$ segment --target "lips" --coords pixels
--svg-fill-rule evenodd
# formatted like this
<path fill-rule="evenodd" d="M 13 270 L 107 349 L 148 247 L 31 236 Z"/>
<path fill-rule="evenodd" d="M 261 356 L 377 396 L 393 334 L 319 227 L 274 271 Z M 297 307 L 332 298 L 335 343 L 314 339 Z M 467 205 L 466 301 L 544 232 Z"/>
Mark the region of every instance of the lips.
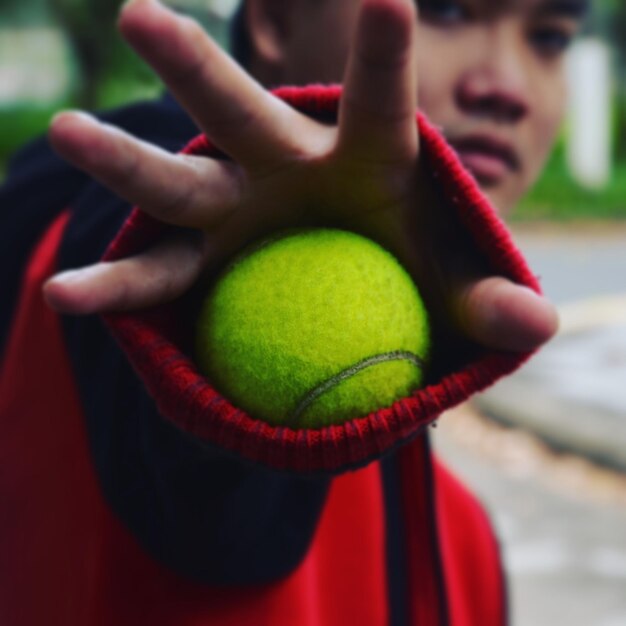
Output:
<path fill-rule="evenodd" d="M 512 145 L 494 137 L 486 135 L 474 135 L 448 139 L 450 143 L 457 152 L 462 163 L 475 177 L 481 183 L 489 185 L 497 184 L 510 173 L 519 171 L 521 165 L 520 160 Z"/>

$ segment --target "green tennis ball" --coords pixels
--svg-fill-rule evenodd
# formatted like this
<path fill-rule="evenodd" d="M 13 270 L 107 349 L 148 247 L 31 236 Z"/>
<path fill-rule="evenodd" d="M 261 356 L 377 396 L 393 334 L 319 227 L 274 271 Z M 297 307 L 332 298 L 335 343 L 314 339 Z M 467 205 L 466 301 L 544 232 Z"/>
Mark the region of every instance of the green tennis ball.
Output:
<path fill-rule="evenodd" d="M 286 425 L 294 428 L 315 427 L 344 422 L 390 405 L 421 386 L 429 345 L 429 329 L 427 313 L 417 290 L 408 274 L 391 254 L 372 241 L 356 234 L 334 229 L 310 229 L 284 232 L 244 251 L 226 269 L 202 305 L 198 321 L 196 343 L 198 364 L 216 388 L 234 404 L 251 415 L 274 425 Z"/>

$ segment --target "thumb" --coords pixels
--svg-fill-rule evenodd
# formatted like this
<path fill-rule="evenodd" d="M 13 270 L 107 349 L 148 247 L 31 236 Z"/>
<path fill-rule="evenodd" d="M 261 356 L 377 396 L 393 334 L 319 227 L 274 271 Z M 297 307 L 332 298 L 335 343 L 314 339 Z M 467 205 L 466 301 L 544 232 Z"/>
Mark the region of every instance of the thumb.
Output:
<path fill-rule="evenodd" d="M 80 269 L 70 270 L 52 276 L 43 286 L 43 295 L 49 306 L 59 312 L 77 315 L 135 310 L 170 301 L 183 294 L 198 278 L 207 262 L 211 249 L 207 239 L 201 231 L 186 231 L 178 235 L 164 239 L 152 248 L 135 256 L 111 262 L 101 262 Z"/>
<path fill-rule="evenodd" d="M 558 328 L 558 315 L 553 304 L 529 288 L 514 283 L 502 277 L 490 277 L 466 283 L 458 290 L 453 300 L 453 314 L 458 325 L 465 335 L 481 344 L 497 349 L 522 352 L 535 350 L 554 336 Z"/>

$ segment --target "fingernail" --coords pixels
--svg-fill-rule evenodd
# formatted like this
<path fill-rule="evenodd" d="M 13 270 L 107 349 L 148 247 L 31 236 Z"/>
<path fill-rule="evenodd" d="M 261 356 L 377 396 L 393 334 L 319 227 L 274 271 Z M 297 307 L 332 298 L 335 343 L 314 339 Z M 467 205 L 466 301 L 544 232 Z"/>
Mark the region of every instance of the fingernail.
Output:
<path fill-rule="evenodd" d="M 67 270 L 53 276 L 47 283 L 54 284 L 67 285 L 79 283 L 79 282 L 93 278 L 98 273 L 100 268 L 96 265 L 91 267 L 82 268 L 71 270 Z"/>
<path fill-rule="evenodd" d="M 94 124 L 97 120 L 93 115 L 81 110 L 68 109 L 56 113 L 52 118 L 50 125 L 58 127 L 60 125 L 80 123 Z"/>

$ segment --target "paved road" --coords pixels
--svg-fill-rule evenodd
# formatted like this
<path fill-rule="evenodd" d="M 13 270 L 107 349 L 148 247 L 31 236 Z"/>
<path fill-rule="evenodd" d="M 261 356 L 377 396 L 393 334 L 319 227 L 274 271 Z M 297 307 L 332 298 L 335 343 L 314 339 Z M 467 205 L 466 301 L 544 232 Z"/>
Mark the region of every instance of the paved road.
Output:
<path fill-rule="evenodd" d="M 540 276 L 545 293 L 558 305 L 587 298 L 619 293 L 626 293 L 626 223 L 615 225 L 607 225 L 603 224 L 582 226 L 564 224 L 560 226 L 518 226 L 513 229 L 515 240 L 524 253 L 532 269 Z"/>
<path fill-rule="evenodd" d="M 490 512 L 500 539 L 509 583 L 512 626 L 626 626 L 626 478 L 601 471 L 576 458 L 554 456 L 533 438 L 485 423 L 479 418 L 466 413 L 444 415 L 435 431 L 435 446 L 443 458 L 472 488 Z"/>
<path fill-rule="evenodd" d="M 583 454 L 626 471 L 626 328 L 626 225 L 525 229 L 517 233 L 517 239 L 534 270 L 542 276 L 546 293 L 559 304 L 562 320 L 561 334 L 514 376 L 507 378 L 479 399 L 483 410 L 506 421 L 526 426 L 557 445 Z"/>
<path fill-rule="evenodd" d="M 513 626 L 626 626 L 626 476 L 601 469 L 574 455 L 554 454 L 542 441 L 521 431 L 504 428 L 468 411 L 444 416 L 435 432 L 435 444 L 441 455 L 470 484 L 491 512 L 501 539 L 510 582 Z M 605 227 L 516 228 L 515 237 L 535 272 L 541 275 L 545 293 L 568 312 L 565 327 L 578 330 L 555 342 L 517 375 L 494 387 L 510 407 L 514 403 L 522 412 L 531 399 L 538 401 L 541 382 L 557 377 L 542 387 L 547 394 L 541 402 L 549 403 L 554 413 L 541 416 L 554 433 L 573 432 L 578 424 L 581 440 L 588 446 L 591 431 L 603 444 L 626 450 L 626 435 L 596 418 L 601 413 L 626 422 L 626 385 L 617 373 L 623 371 L 626 348 L 626 310 L 613 305 L 626 302 L 626 281 L 626 225 Z M 611 322 L 612 331 L 593 330 L 601 318 Z M 573 378 L 570 367 L 577 360 L 586 373 Z M 573 305 L 602 295 L 601 306 Z M 584 407 L 605 407 L 595 412 Z M 568 409 L 576 405 L 580 410 L 576 413 Z"/>

